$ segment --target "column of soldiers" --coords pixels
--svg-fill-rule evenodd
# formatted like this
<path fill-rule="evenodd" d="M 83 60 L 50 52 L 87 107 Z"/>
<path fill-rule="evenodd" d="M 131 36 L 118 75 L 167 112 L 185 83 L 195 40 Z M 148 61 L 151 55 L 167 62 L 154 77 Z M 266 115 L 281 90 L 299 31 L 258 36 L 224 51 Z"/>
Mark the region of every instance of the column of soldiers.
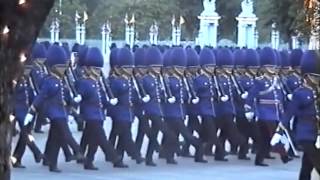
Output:
<path fill-rule="evenodd" d="M 313 167 L 320 171 L 320 150 L 315 146 L 319 129 L 318 93 L 320 66 L 319 55 L 314 51 L 304 51 L 297 49 L 290 51 L 278 51 L 268 47 L 262 49 L 218 48 L 182 47 L 152 46 L 135 47 L 132 53 L 128 47 L 120 48 L 112 47 L 110 58 L 110 71 L 107 76 L 102 70 L 105 62 L 103 56 L 98 48 L 75 44 L 70 52 L 68 45 L 37 43 L 33 47 L 32 57 L 16 87 L 14 114 L 20 127 L 20 137 L 12 158 L 14 167 L 22 168 L 21 160 L 26 146 L 30 147 L 37 163 L 43 160 L 43 165 L 49 166 L 49 171 L 58 172 L 57 161 L 59 149 L 63 150 L 67 162 L 74 160 L 84 165 L 84 169 L 97 170 L 93 163 L 98 147 L 102 149 L 106 161 L 112 162 L 114 167 L 123 168 L 129 167 L 123 161 L 125 152 L 140 165 L 143 161 L 148 166 L 155 166 L 154 153 L 159 151 L 159 158 L 165 159 L 168 164 L 177 164 L 176 155 L 184 157 L 193 157 L 195 162 L 208 163 L 204 156 L 214 155 L 215 161 L 228 161 L 227 153 L 236 154 L 240 160 L 250 160 L 249 152 L 256 153 L 255 166 L 268 166 L 264 159 L 275 159 L 271 155 L 272 151 L 277 151 L 285 164 L 297 156 L 295 147 L 299 147 L 304 153 L 302 160 L 301 179 L 308 178 Z M 50 128 L 44 154 L 37 147 L 31 132 L 34 126 L 35 132 L 42 133 L 41 126 L 50 123 Z M 80 143 L 75 140 L 69 128 L 68 121 L 77 121 L 78 131 L 83 131 Z M 282 144 L 286 144 L 283 140 L 275 143 L 269 143 L 276 140 L 275 136 L 282 130 L 291 144 L 290 148 L 278 148 Z M 103 124 L 107 116 L 111 119 L 112 128 L 108 137 Z M 138 119 L 138 131 L 136 137 L 132 137 L 131 129 L 134 119 Z M 145 136 L 149 139 L 146 153 L 142 152 L 143 140 Z M 230 145 L 230 152 L 225 148 L 227 140 Z M 194 153 L 190 151 L 190 144 L 196 149 Z M 163 136 L 159 138 L 160 131 Z M 144 159 L 141 154 L 146 154 Z"/>

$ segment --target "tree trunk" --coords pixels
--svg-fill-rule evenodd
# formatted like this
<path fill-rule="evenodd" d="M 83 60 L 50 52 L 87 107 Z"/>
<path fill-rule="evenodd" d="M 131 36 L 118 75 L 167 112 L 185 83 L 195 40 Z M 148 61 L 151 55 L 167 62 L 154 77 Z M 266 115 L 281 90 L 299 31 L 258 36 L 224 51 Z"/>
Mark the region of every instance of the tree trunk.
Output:
<path fill-rule="evenodd" d="M 10 171 L 11 163 L 10 158 L 11 156 L 12 124 L 10 120 L 10 115 L 12 112 L 12 98 L 14 87 L 14 81 L 19 78 L 19 76 L 23 70 L 23 62 L 21 62 L 21 58 L 22 54 L 28 55 L 33 43 L 36 39 L 42 26 L 54 3 L 54 0 L 28 0 L 24 1 L 20 0 L 0 0 L 0 76 L 0 180 L 10 180 Z"/>

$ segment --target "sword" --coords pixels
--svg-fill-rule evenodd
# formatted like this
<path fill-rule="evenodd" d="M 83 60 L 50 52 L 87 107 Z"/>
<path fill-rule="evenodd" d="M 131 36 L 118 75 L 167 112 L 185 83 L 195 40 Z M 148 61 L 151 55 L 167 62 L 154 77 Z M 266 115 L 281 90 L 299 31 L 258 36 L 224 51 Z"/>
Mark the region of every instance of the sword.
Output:
<path fill-rule="evenodd" d="M 281 122 L 279 125 L 279 126 L 284 132 L 288 139 L 290 146 L 292 149 L 295 156 L 298 156 L 299 155 L 297 149 L 296 149 L 291 137 L 289 133 L 289 132 L 286 127 L 285 128 Z"/>

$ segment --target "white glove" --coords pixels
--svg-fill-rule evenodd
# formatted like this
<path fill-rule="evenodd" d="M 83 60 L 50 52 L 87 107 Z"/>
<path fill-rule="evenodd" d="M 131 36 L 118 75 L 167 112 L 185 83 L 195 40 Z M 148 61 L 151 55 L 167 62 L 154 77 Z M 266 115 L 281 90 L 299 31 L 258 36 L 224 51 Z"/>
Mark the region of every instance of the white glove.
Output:
<path fill-rule="evenodd" d="M 290 146 L 287 136 L 283 135 L 282 135 L 280 141 L 284 146 L 285 150 L 288 152 L 289 148 L 290 150 Z"/>
<path fill-rule="evenodd" d="M 241 95 L 242 100 L 243 99 L 247 99 L 248 95 L 248 92 L 246 91 L 242 94 Z"/>
<path fill-rule="evenodd" d="M 117 98 L 114 98 L 110 99 L 110 104 L 113 105 L 113 106 L 118 104 L 118 99 Z"/>
<path fill-rule="evenodd" d="M 293 95 L 291 94 L 287 94 L 287 96 L 288 100 L 292 101 L 293 97 Z"/>
<path fill-rule="evenodd" d="M 277 132 L 277 133 L 274 134 L 271 140 L 270 145 L 273 146 L 280 142 L 282 137 L 282 135 Z"/>
<path fill-rule="evenodd" d="M 227 95 L 225 95 L 221 97 L 221 101 L 224 102 L 228 101 L 229 100 L 229 96 Z"/>
<path fill-rule="evenodd" d="M 254 113 L 252 112 L 247 112 L 246 111 L 245 116 L 247 119 L 248 120 L 252 120 L 254 117 Z"/>
<path fill-rule="evenodd" d="M 171 105 L 172 104 L 176 102 L 176 98 L 174 96 L 170 98 L 169 97 L 168 101 Z"/>
<path fill-rule="evenodd" d="M 82 99 L 82 96 L 81 95 L 77 95 L 74 99 L 74 100 L 76 103 L 80 103 Z"/>
<path fill-rule="evenodd" d="M 320 149 L 320 135 L 318 135 L 317 138 L 315 145 L 317 149 Z"/>
<path fill-rule="evenodd" d="M 29 113 L 25 116 L 24 122 L 24 126 L 28 125 L 31 121 L 32 123 L 32 121 L 34 117 L 35 116 Z"/>
<path fill-rule="evenodd" d="M 68 115 L 68 122 L 75 121 L 74 117 L 72 115 Z"/>
<path fill-rule="evenodd" d="M 197 98 L 192 99 L 192 103 L 194 104 L 198 104 L 199 102 L 199 97 L 195 97 Z"/>
<path fill-rule="evenodd" d="M 146 103 L 150 101 L 150 97 L 151 96 L 147 95 L 143 97 L 142 100 L 145 104 Z"/>

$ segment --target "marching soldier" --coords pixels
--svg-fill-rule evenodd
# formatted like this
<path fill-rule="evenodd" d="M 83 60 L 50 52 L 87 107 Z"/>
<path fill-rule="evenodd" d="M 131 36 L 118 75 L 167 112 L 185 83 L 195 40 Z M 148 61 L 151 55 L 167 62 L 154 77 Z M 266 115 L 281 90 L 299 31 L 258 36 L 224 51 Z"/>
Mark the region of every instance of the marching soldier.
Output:
<path fill-rule="evenodd" d="M 85 66 L 87 51 L 88 53 L 88 47 L 86 45 L 82 45 L 80 46 L 79 47 L 79 52 L 77 54 L 77 63 L 75 71 L 76 75 L 79 78 L 77 79 L 81 79 L 83 76 L 84 71 L 83 70 L 83 66 Z M 85 154 L 87 149 L 88 143 L 89 143 L 86 137 L 89 137 L 85 134 L 87 133 L 84 129 L 83 134 L 80 140 L 80 151 Z M 81 161 L 78 161 L 78 163 L 81 163 Z M 80 119 L 81 117 L 81 112 L 80 114 Z"/>
<path fill-rule="evenodd" d="M 113 122 L 112 132 L 114 133 L 115 137 L 119 137 L 117 148 L 121 153 L 123 158 L 123 151 L 126 151 L 132 158 L 136 160 L 137 164 L 141 164 L 144 160 L 141 156 L 138 149 L 132 139 L 131 126 L 134 118 L 133 107 L 134 102 L 138 99 L 134 96 L 135 92 L 135 88 L 132 81 L 132 72 L 134 65 L 133 56 L 129 49 L 123 48 L 118 50 L 117 57 L 117 63 L 118 67 L 114 69 L 115 76 L 109 79 L 111 89 L 114 94 L 115 98 L 117 98 L 119 102 L 112 109 L 111 117 Z"/>
<path fill-rule="evenodd" d="M 17 121 L 20 128 L 20 136 L 13 154 L 13 168 L 26 168 L 21 163 L 22 158 L 27 145 L 32 152 L 34 156 L 36 163 L 38 163 L 42 160 L 43 156 L 40 150 L 35 143 L 35 139 L 32 135 L 32 123 L 30 123 L 25 126 L 24 121 L 24 117 L 26 116 L 28 109 L 37 93 L 33 86 L 33 83 L 30 78 L 30 73 L 32 69 L 32 65 L 26 65 L 23 76 L 19 79 L 15 89 L 15 93 L 14 110 L 14 115 Z M 34 48 L 32 53 L 34 58 L 41 58 L 45 57 L 45 50 L 40 44 L 36 44 Z"/>
<path fill-rule="evenodd" d="M 217 91 L 221 91 L 217 88 L 217 84 L 214 83 L 215 75 L 214 75 L 216 64 L 216 60 L 212 50 L 208 48 L 204 48 L 200 53 L 200 63 L 201 67 L 199 76 L 194 79 L 194 88 L 196 93 L 199 98 L 199 102 L 198 106 L 199 114 L 201 117 L 201 127 L 200 136 L 202 139 L 206 139 L 206 143 L 210 146 L 212 152 L 212 145 L 215 144 L 216 148 L 215 161 L 227 161 L 224 157 L 225 152 L 224 147 L 219 141 L 217 135 L 217 126 L 215 106 L 214 102 L 219 101 L 221 97 L 219 97 Z"/>
<path fill-rule="evenodd" d="M 137 85 L 139 89 L 140 95 L 143 96 L 144 100 L 146 101 L 150 100 L 150 99 L 149 95 L 147 95 L 142 84 L 142 80 L 146 74 L 147 72 L 147 68 L 145 65 L 145 49 L 143 48 L 136 48 L 134 54 L 134 61 L 135 65 L 134 72 L 134 77 L 136 81 Z M 137 134 L 135 142 L 138 148 L 139 152 L 141 152 L 141 149 L 143 141 L 144 136 L 148 134 L 150 131 L 150 129 L 148 121 L 145 116 L 144 104 L 142 103 L 145 103 L 141 101 L 137 101 L 134 105 L 134 112 L 135 116 L 139 119 Z"/>
<path fill-rule="evenodd" d="M 244 110 L 245 101 L 250 91 L 254 86 L 254 79 L 257 74 L 259 67 L 259 56 L 255 49 L 247 49 L 245 50 L 239 50 L 237 53 L 235 52 L 236 67 L 235 72 L 235 80 L 238 85 L 239 90 L 237 90 L 237 97 L 235 102 L 237 103 L 237 114 L 236 119 L 237 127 L 240 132 L 244 137 L 246 141 L 243 145 L 239 146 L 238 158 L 243 160 L 247 160 L 251 159 L 247 156 L 249 149 L 249 138 L 252 138 L 254 144 L 257 140 L 259 132 L 256 126 L 256 122 L 252 120 L 247 119 L 245 116 L 245 108 Z M 243 55 L 239 54 L 238 53 L 243 53 Z"/>
<path fill-rule="evenodd" d="M 46 75 L 47 77 L 48 71 L 45 64 L 46 56 L 46 50 L 44 45 L 36 43 L 34 47 L 35 52 L 33 54 L 32 52 L 33 66 L 30 76 L 33 82 L 35 87 L 35 90 L 38 94 L 41 87 L 43 79 L 44 79 Z M 34 129 L 35 133 L 41 133 L 39 134 L 45 133 L 41 130 L 42 126 L 46 123 L 46 113 L 45 115 L 46 104 L 43 104 L 43 106 L 39 111 L 35 119 L 35 124 Z"/>
<path fill-rule="evenodd" d="M 158 132 L 161 131 L 166 137 L 166 147 L 178 147 L 178 143 L 175 140 L 175 136 L 172 130 L 169 129 L 167 125 L 163 120 L 163 115 L 162 102 L 168 97 L 161 73 L 161 68 L 163 64 L 163 61 L 161 53 L 158 48 L 154 47 L 150 47 L 146 52 L 145 61 L 148 68 L 148 73 L 143 79 L 143 86 L 147 95 L 150 97 L 150 101 L 144 103 L 145 117 L 146 119 L 151 121 L 151 128 L 149 134 L 149 142 L 147 150 L 146 159 L 146 166 L 157 166 L 153 161 L 153 154 L 155 150 L 159 149 L 159 144 L 157 140 Z"/>
<path fill-rule="evenodd" d="M 234 121 L 236 111 L 235 106 L 235 95 L 237 92 L 235 82 L 231 79 L 234 79 L 232 74 L 234 63 L 234 58 L 232 52 L 228 49 L 224 48 L 217 51 L 217 66 L 216 72 L 217 80 L 217 87 L 220 92 L 218 96 L 220 97 L 217 102 L 216 106 L 217 118 L 217 127 L 221 130 L 220 137 L 223 147 L 226 139 L 228 139 L 231 144 L 235 146 L 243 145 L 245 142 L 244 138 L 239 132 Z M 243 97 L 245 92 L 239 92 L 240 96 Z"/>
<path fill-rule="evenodd" d="M 78 66 L 79 60 L 78 56 L 79 54 L 79 44 L 75 43 L 73 47 L 72 48 L 72 52 L 70 52 L 68 45 L 67 43 L 64 47 L 70 61 L 68 68 L 66 72 L 66 80 L 67 80 L 70 87 L 71 93 L 77 94 L 77 93 L 74 87 L 75 86 L 75 82 L 81 77 L 82 73 L 82 71 L 79 65 Z M 78 106 L 74 106 L 76 107 L 71 107 L 71 114 L 74 118 L 75 122 L 77 123 L 77 127 L 78 131 L 82 131 L 83 129 L 83 121 L 79 115 L 78 108 Z"/>
<path fill-rule="evenodd" d="M 281 117 L 280 117 L 284 110 L 283 105 L 282 97 L 283 97 L 277 76 L 277 71 L 276 67 L 277 61 L 277 56 L 272 48 L 265 47 L 267 48 L 262 49 L 260 53 L 260 60 L 261 64 L 260 77 L 256 77 L 254 83 L 254 87 L 250 90 L 248 98 L 247 98 L 245 107 L 246 109 L 246 117 L 249 119 L 253 119 L 254 114 L 258 120 L 257 124 L 259 132 L 259 137 L 257 143 L 257 152 L 255 161 L 255 165 L 260 166 L 269 166 L 264 163 L 264 159 L 268 156 L 271 149 L 270 142 L 273 134 L 274 134 Z M 286 163 L 290 160 L 286 154 L 280 154 L 283 162 Z"/>
<path fill-rule="evenodd" d="M 83 70 L 84 70 L 83 77 L 77 81 L 76 85 L 77 89 L 82 98 L 80 105 L 80 109 L 81 117 L 85 120 L 86 124 L 85 129 L 85 138 L 89 145 L 84 166 L 85 169 L 90 170 L 98 170 L 98 168 L 93 165 L 94 156 L 97 150 L 98 146 L 100 146 L 105 154 L 108 154 L 108 156 L 114 164 L 114 167 L 118 167 L 122 168 L 128 166 L 122 163 L 122 161 L 111 144 L 107 140 L 105 132 L 103 128 L 103 122 L 106 117 L 104 111 L 108 103 L 107 93 L 104 89 L 103 84 L 101 81 L 101 69 L 99 69 L 103 67 L 103 56 L 98 48 L 91 48 L 87 54 L 86 60 L 83 65 L 84 65 Z"/>
<path fill-rule="evenodd" d="M 171 60 L 173 68 L 169 71 L 167 79 L 171 97 L 168 99 L 168 103 L 164 104 L 164 110 L 166 113 L 166 121 L 170 129 L 175 132 L 175 139 L 178 143 L 179 139 L 178 138 L 180 133 L 185 139 L 185 141 L 189 141 L 196 149 L 195 158 L 194 157 L 195 162 L 206 163 L 207 161 L 203 159 L 203 145 L 201 140 L 192 135 L 184 123 L 185 117 L 186 116 L 185 111 L 185 107 L 184 107 L 187 96 L 185 91 L 186 89 L 183 82 L 184 70 L 187 64 L 186 60 L 186 54 L 184 48 L 177 47 L 172 50 L 171 55 L 170 62 Z M 175 153 L 174 147 L 168 147 L 169 150 L 167 156 L 167 163 L 172 164 L 178 164 L 174 159 L 174 151 Z"/>
<path fill-rule="evenodd" d="M 30 76 L 30 81 L 34 86 L 34 90 L 36 94 L 39 94 L 42 85 L 45 78 L 48 74 L 48 70 L 45 63 L 46 59 L 46 46 L 50 47 L 50 43 L 48 42 L 46 43 L 39 44 L 37 43 L 34 45 L 32 56 L 33 64 Z M 37 112 L 37 116 L 35 116 L 34 121 L 35 122 L 34 129 L 35 133 L 44 133 L 41 129 L 42 125 L 43 125 L 48 122 L 47 121 L 47 117 L 46 112 L 47 104 L 44 102 Z M 74 158 L 68 146 L 64 146 L 63 149 L 64 155 L 65 153 L 66 162 L 69 162 L 74 159 Z M 46 156 L 48 149 L 50 148 L 46 146 L 44 153 Z M 45 157 L 43 162 L 44 163 L 42 164 L 47 165 L 47 161 Z M 47 46 L 43 45 L 47 43 Z"/>
<path fill-rule="evenodd" d="M 168 83 L 167 77 L 172 68 L 171 63 L 171 55 L 172 49 L 168 48 L 163 54 L 163 65 L 161 69 L 159 79 L 161 84 L 163 95 L 163 99 L 161 102 L 162 112 L 164 123 L 168 126 L 166 119 L 168 118 L 168 114 L 166 111 L 165 107 L 167 103 L 171 102 L 175 102 L 175 97 L 173 97 Z M 170 150 L 172 150 L 169 142 L 172 140 L 178 144 L 179 142 L 175 141 L 175 133 L 173 133 L 172 139 L 166 135 L 163 136 L 161 142 L 161 147 L 159 153 L 159 158 L 162 159 L 167 159 L 168 161 L 168 155 Z M 176 153 L 179 149 L 178 145 L 174 149 L 175 152 L 172 153 Z"/>
<path fill-rule="evenodd" d="M 53 172 L 61 172 L 57 167 L 57 160 L 60 147 L 67 146 L 72 143 L 72 147 L 74 147 L 77 154 L 80 154 L 80 149 L 73 138 L 67 123 L 68 123 L 68 117 L 69 115 L 66 108 L 68 104 L 80 102 L 81 98 L 82 97 L 78 96 L 73 99 L 70 96 L 68 89 L 66 89 L 63 81 L 63 77 L 66 69 L 67 58 L 63 49 L 59 46 L 53 45 L 48 49 L 46 64 L 49 68 L 49 75 L 43 80 L 43 84 L 38 94 L 29 109 L 28 113 L 25 118 L 25 124 L 29 124 L 32 120 L 35 114 L 44 103 L 51 104 L 46 109 L 47 115 L 51 122 L 49 134 L 48 141 L 50 145 L 47 152 L 46 157 L 49 161 L 49 170 Z"/>
<path fill-rule="evenodd" d="M 319 106 L 319 88 L 320 66 L 319 64 L 320 56 L 317 52 L 313 50 L 308 50 L 303 56 L 301 62 L 301 67 L 303 78 L 304 76 L 302 85 L 293 92 L 292 101 L 290 101 L 287 107 L 286 112 L 281 125 L 289 129 L 290 125 L 290 120 L 293 116 L 297 117 L 294 120 L 296 124 L 294 128 L 295 138 L 296 143 L 302 148 L 303 154 L 299 178 L 299 180 L 311 180 L 311 171 L 315 168 L 319 175 L 320 173 L 320 152 L 319 148 L 320 138 L 320 129 Z"/>
<path fill-rule="evenodd" d="M 110 80 L 117 77 L 116 69 L 118 68 L 117 62 L 118 57 L 118 53 L 119 49 L 115 47 L 111 49 L 110 58 L 110 70 L 108 78 L 108 79 L 110 83 Z M 107 109 L 107 114 L 112 120 L 112 125 L 111 130 L 109 136 L 109 140 L 113 145 L 115 148 L 115 144 L 117 139 L 115 132 L 115 120 L 114 122 L 112 118 L 113 116 L 113 110 L 114 106 L 109 106 Z"/>
<path fill-rule="evenodd" d="M 189 46 L 186 50 L 187 56 L 187 67 L 185 71 L 185 75 L 184 80 L 185 83 L 188 87 L 188 100 L 186 106 L 186 112 L 188 116 L 188 120 L 187 124 L 188 128 L 193 135 L 194 130 L 200 134 L 201 130 L 201 126 L 198 117 L 199 114 L 198 109 L 198 103 L 199 99 L 196 92 L 195 93 L 194 81 L 199 75 L 200 64 L 199 61 L 199 56 L 195 50 L 190 47 Z M 192 157 L 189 150 L 190 144 L 186 142 L 184 143 L 182 150 L 182 156 L 185 157 Z M 192 99 L 194 99 L 194 102 L 192 102 Z"/>
<path fill-rule="evenodd" d="M 279 72 L 279 76 L 280 84 L 282 91 L 284 95 L 284 109 L 287 109 L 287 106 L 292 99 L 292 95 L 295 89 L 297 89 L 301 84 L 300 79 L 301 78 L 296 76 L 291 66 L 290 60 L 289 57 L 289 53 L 285 50 L 284 50 L 280 52 L 280 54 L 281 68 Z M 289 157 L 294 157 L 298 158 L 300 156 L 297 156 L 294 152 L 292 148 L 290 148 L 288 152 Z M 294 119 L 290 122 L 293 127 L 288 130 L 293 129 L 294 123 L 293 125 Z M 290 135 L 292 137 L 294 137 L 294 134 L 291 130 Z"/>

